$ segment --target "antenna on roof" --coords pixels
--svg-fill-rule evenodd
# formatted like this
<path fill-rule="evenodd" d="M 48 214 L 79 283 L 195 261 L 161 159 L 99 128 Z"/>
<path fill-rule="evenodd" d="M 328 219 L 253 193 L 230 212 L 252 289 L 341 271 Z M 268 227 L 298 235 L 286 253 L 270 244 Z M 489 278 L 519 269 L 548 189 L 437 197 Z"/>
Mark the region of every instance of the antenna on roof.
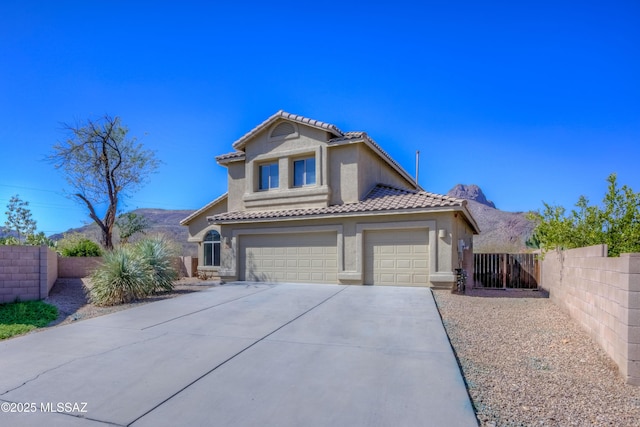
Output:
<path fill-rule="evenodd" d="M 419 157 L 420 151 L 418 150 L 416 150 L 416 165 L 415 180 L 418 187 L 419 185 Z"/>

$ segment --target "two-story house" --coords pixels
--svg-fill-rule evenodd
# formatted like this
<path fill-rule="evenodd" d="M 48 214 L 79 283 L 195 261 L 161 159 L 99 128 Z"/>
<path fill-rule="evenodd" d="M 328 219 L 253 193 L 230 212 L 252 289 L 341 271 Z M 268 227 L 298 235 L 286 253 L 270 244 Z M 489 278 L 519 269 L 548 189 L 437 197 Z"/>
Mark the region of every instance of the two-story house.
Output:
<path fill-rule="evenodd" d="M 217 162 L 228 169 L 228 192 L 181 221 L 189 230 L 189 241 L 199 244 L 198 275 L 226 280 L 449 287 L 455 280 L 454 269 L 460 267 L 472 268 L 472 237 L 479 229 L 464 200 L 425 192 L 407 172 L 364 132 L 343 132 L 334 125 L 279 111 L 233 143 L 234 152 L 216 157 Z"/>

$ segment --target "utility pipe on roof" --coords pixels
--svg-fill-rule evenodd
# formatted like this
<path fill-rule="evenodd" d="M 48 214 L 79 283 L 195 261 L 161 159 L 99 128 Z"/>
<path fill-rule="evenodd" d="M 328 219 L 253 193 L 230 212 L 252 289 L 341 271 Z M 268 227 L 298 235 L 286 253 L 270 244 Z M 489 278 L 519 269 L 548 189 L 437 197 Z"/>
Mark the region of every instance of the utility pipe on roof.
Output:
<path fill-rule="evenodd" d="M 419 187 L 419 155 L 420 151 L 418 150 L 416 150 L 416 175 L 415 180 L 418 187 Z"/>

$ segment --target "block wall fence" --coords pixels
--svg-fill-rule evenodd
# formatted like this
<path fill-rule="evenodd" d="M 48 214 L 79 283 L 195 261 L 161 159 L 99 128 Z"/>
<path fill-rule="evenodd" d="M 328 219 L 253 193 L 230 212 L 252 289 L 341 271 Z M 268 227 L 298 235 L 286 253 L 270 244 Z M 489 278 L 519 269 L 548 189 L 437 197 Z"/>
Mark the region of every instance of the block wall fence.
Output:
<path fill-rule="evenodd" d="M 80 278 L 89 276 L 101 261 L 101 257 L 61 257 L 54 251 L 47 247 L 41 246 L 6 246 L 0 245 L 0 303 L 43 299 L 48 297 L 50 291 L 58 278 Z M 181 257 L 176 260 L 177 269 L 182 277 L 192 277 L 197 267 L 197 257 L 195 267 L 193 257 Z"/>
<path fill-rule="evenodd" d="M 541 287 L 549 292 L 551 301 L 563 309 L 587 331 L 593 340 L 597 342 L 613 360 L 627 383 L 640 386 L 640 253 L 623 254 L 619 257 L 607 258 L 607 245 L 598 245 L 589 247 L 558 252 L 548 252 L 541 263 Z"/>
<path fill-rule="evenodd" d="M 41 299 L 47 297 L 57 278 L 58 274 L 57 254 L 53 251 L 46 247 L 28 246 L 0 246 L 0 303 Z"/>

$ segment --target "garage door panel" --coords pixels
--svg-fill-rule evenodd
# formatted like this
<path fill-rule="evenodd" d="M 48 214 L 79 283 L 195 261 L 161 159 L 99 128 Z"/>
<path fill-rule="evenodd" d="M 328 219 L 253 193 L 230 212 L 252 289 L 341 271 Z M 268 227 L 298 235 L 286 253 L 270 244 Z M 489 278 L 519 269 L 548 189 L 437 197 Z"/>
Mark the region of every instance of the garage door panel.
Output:
<path fill-rule="evenodd" d="M 412 263 L 412 261 L 407 259 L 398 259 L 397 262 L 397 268 L 402 269 L 409 269 L 415 267 L 416 262 Z"/>
<path fill-rule="evenodd" d="M 428 229 L 422 229 L 364 231 L 364 276 L 366 284 L 381 285 L 422 286 L 428 286 L 429 270 L 429 264 Z"/>
<path fill-rule="evenodd" d="M 395 265 L 396 261 L 395 260 L 391 260 L 383 259 L 384 260 L 380 260 L 380 268 L 385 269 L 395 269 L 396 266 Z"/>
<path fill-rule="evenodd" d="M 383 246 L 378 249 L 378 252 L 384 254 L 395 254 L 396 250 L 396 248 L 391 246 Z"/>
<path fill-rule="evenodd" d="M 402 283 L 410 283 L 412 279 L 411 274 L 398 273 L 397 276 L 396 275 L 398 281 Z"/>
<path fill-rule="evenodd" d="M 395 281 L 395 275 L 392 273 L 381 273 L 380 272 L 379 277 L 382 282 L 385 282 L 390 283 Z"/>
<path fill-rule="evenodd" d="M 417 260 L 413 260 L 413 268 L 416 269 L 428 269 L 428 260 L 426 259 L 415 259 Z"/>
<path fill-rule="evenodd" d="M 252 235 L 240 236 L 240 258 L 239 262 L 240 280 L 254 280 L 267 281 L 272 280 L 294 282 L 337 283 L 337 235 L 333 233 L 318 233 L 296 234 L 285 233 L 287 234 Z"/>

